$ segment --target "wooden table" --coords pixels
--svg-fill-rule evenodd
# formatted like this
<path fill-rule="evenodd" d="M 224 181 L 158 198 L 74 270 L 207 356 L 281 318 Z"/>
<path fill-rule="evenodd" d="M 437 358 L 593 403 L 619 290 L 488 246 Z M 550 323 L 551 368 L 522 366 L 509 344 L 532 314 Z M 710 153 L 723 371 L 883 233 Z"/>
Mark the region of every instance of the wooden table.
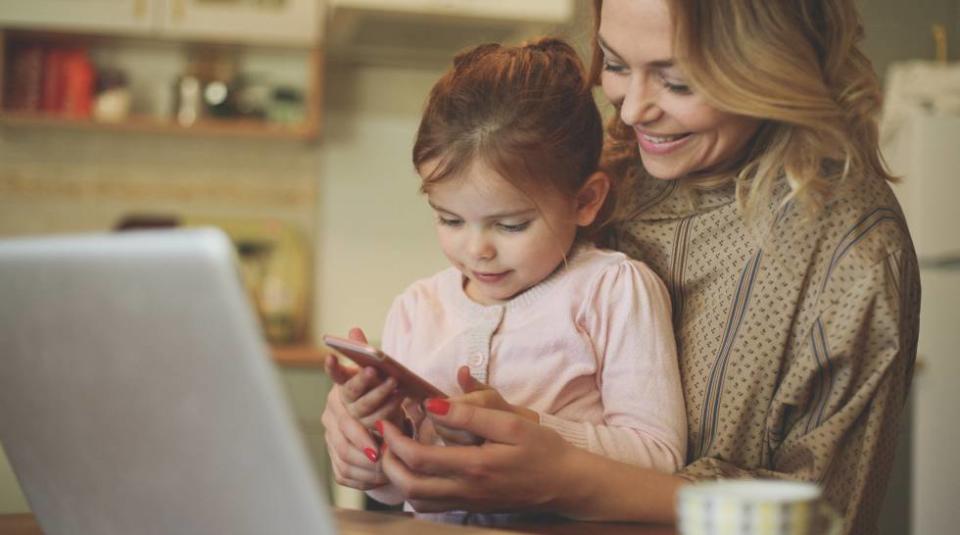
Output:
<path fill-rule="evenodd" d="M 596 523 L 564 521 L 530 524 L 521 523 L 500 528 L 438 524 L 415 519 L 408 515 L 397 513 L 382 513 L 342 509 L 334 509 L 336 519 L 341 535 L 366 535 L 379 534 L 402 535 L 505 535 L 511 533 L 521 533 L 551 535 L 573 535 L 577 534 L 604 535 L 677 535 L 674 527 L 621 523 Z M 0 515 L 0 535 L 44 535 L 32 514 Z"/>

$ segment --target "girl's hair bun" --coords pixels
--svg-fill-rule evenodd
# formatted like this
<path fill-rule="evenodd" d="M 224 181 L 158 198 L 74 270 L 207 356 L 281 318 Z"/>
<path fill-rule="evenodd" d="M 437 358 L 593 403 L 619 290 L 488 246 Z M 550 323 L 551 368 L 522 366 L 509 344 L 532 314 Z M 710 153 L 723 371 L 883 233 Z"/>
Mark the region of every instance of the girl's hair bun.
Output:
<path fill-rule="evenodd" d="M 542 51 L 548 53 L 555 53 L 563 55 L 576 55 L 575 51 L 568 43 L 561 39 L 554 37 L 543 37 L 537 40 L 528 42 L 523 45 L 526 48 Z"/>
<path fill-rule="evenodd" d="M 468 50 L 458 53 L 453 60 L 454 67 L 458 69 L 465 67 L 481 58 L 502 48 L 501 44 L 495 43 L 486 43 L 474 47 Z"/>

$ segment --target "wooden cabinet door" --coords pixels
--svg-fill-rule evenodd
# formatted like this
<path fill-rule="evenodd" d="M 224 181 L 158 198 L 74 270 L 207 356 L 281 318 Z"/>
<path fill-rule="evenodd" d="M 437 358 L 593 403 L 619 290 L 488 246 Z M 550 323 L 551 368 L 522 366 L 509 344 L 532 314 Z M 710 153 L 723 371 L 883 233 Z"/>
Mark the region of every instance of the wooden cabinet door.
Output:
<path fill-rule="evenodd" d="M 96 32 L 104 32 L 143 33 L 156 28 L 156 11 L 159 0 L 1 0 L 0 5 L 0 27 Z"/>
<path fill-rule="evenodd" d="M 163 31 L 169 36 L 207 40 L 222 40 L 303 46 L 311 46 L 319 41 L 325 2 L 321 0 L 167 0 L 167 5 L 164 10 Z"/>

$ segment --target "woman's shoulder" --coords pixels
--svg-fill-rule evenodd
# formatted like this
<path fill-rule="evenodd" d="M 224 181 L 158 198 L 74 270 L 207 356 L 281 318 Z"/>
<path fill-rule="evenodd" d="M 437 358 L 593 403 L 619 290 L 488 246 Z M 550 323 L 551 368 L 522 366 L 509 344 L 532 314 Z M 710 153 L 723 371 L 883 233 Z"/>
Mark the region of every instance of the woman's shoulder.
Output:
<path fill-rule="evenodd" d="M 814 239 L 827 246 L 851 247 L 869 245 L 881 248 L 874 252 L 881 255 L 912 245 L 900 205 L 887 180 L 874 176 L 849 176 L 835 183 L 822 208 L 813 216 L 805 214 L 797 207 L 788 206 L 783 217 L 781 235 L 786 232 Z"/>
<path fill-rule="evenodd" d="M 844 279 L 846 284 L 834 285 L 838 291 L 860 279 L 893 257 L 915 257 L 909 232 L 900 206 L 888 182 L 877 176 L 848 176 L 834 184 L 827 200 L 815 215 L 806 214 L 797 206 L 787 205 L 777 217 L 763 243 L 764 254 L 768 261 L 778 263 L 782 268 L 800 276 L 821 280 L 824 288 L 833 280 Z"/>

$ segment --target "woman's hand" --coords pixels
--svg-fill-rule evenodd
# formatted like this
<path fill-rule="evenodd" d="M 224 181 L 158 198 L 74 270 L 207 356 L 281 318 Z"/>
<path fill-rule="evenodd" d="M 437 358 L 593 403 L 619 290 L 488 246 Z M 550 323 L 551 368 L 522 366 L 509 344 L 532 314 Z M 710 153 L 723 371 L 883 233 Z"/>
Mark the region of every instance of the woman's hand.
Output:
<path fill-rule="evenodd" d="M 488 385 L 480 382 L 471 376 L 467 366 L 461 366 L 457 373 L 457 380 L 464 394 L 450 398 L 448 402 L 468 404 L 473 406 L 513 413 L 535 423 L 539 423 L 539 415 L 534 411 L 508 403 L 497 391 Z M 432 416 L 431 411 L 425 411 L 426 416 L 430 418 L 433 430 L 438 435 L 443 438 L 445 445 L 477 445 L 483 442 L 482 438 L 463 430 L 451 428 L 444 425 Z M 444 401 L 426 400 L 425 405 Z"/>
<path fill-rule="evenodd" d="M 575 457 L 583 453 L 565 442 L 557 433 L 512 413 L 443 400 L 433 400 L 426 406 L 437 424 L 466 431 L 485 438 L 486 442 L 478 446 L 429 446 L 408 438 L 395 426 L 389 423 L 383 423 L 385 444 L 382 469 L 394 486 L 421 512 L 460 509 L 476 511 L 539 510 L 563 510 L 568 497 L 563 495 L 577 488 L 569 468 L 577 467 Z"/>
<path fill-rule="evenodd" d="M 464 430 L 486 439 L 481 446 L 437 446 L 422 444 L 407 437 L 393 424 L 383 423 L 385 447 L 381 463 L 383 472 L 402 496 L 420 512 L 463 510 L 480 512 L 525 510 L 557 512 L 569 517 L 590 520 L 638 521 L 669 524 L 675 522 L 677 491 L 686 481 L 673 475 L 612 460 L 576 447 L 563 440 L 556 432 L 512 413 L 436 399 L 426 408 L 435 415 L 433 420 L 451 428 Z"/>
<path fill-rule="evenodd" d="M 395 393 L 396 383 L 394 379 L 381 380 L 373 368 L 354 370 L 341 366 L 335 357 L 330 354 L 325 361 L 326 372 L 336 384 L 330 391 L 322 417 L 326 432 L 325 437 L 333 468 L 335 480 L 342 485 L 364 490 L 379 487 L 389 482 L 381 471 L 379 445 L 370 432 L 376 421 L 397 419 L 402 398 Z M 354 340 L 365 342 L 366 338 L 360 329 L 351 329 L 349 337 Z"/>

